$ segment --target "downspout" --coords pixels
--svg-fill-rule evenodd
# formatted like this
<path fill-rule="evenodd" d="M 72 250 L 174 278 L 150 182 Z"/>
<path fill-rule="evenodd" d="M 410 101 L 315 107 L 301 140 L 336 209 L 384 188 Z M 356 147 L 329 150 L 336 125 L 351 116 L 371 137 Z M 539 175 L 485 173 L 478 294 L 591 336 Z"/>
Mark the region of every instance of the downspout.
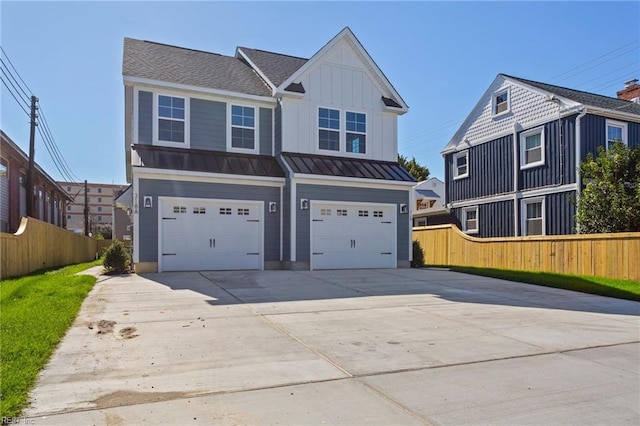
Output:
<path fill-rule="evenodd" d="M 575 159 L 576 165 L 576 208 L 580 201 L 581 188 L 582 186 L 580 169 L 581 159 L 581 119 L 587 114 L 587 110 L 583 107 L 581 113 L 577 116 L 576 121 L 576 130 L 575 134 L 576 142 L 575 140 L 576 148 L 575 146 L 576 152 Z M 576 226 L 576 233 L 580 234 L 580 227 L 578 223 Z"/>
<path fill-rule="evenodd" d="M 518 210 L 518 174 L 519 168 L 518 155 L 519 145 L 517 136 L 518 130 L 518 123 L 514 121 L 513 130 L 513 136 L 512 134 L 513 142 L 513 184 L 514 204 L 513 208 L 514 220 L 514 236 L 519 236 L 518 227 L 518 217 L 519 219 Z"/>

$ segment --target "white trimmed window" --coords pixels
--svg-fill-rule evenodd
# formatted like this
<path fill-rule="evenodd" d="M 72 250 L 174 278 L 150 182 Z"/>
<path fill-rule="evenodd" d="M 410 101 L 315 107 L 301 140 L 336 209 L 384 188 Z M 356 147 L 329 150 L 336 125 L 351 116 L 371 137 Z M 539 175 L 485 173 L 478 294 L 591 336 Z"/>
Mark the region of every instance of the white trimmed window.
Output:
<path fill-rule="evenodd" d="M 181 143 L 185 143 L 185 98 L 163 95 L 158 95 L 158 140 L 162 142 Z"/>
<path fill-rule="evenodd" d="M 538 198 L 524 199 L 521 201 L 522 235 L 528 236 L 531 235 L 545 235 L 545 208 L 544 197 Z"/>
<path fill-rule="evenodd" d="M 540 127 L 520 133 L 520 164 L 521 168 L 527 168 L 539 166 L 545 164 L 545 138 L 544 127 Z"/>
<path fill-rule="evenodd" d="M 494 93 L 492 97 L 492 116 L 499 116 L 510 112 L 510 92 L 508 88 Z"/>
<path fill-rule="evenodd" d="M 453 179 L 459 179 L 464 178 L 469 176 L 469 161 L 468 150 L 453 154 Z"/>
<path fill-rule="evenodd" d="M 319 149 L 323 150 L 340 151 L 340 112 L 339 110 L 324 108 L 319 108 L 318 113 L 318 123 Z"/>
<path fill-rule="evenodd" d="M 233 150 L 248 151 L 257 151 L 256 136 L 256 128 L 255 124 L 256 120 L 256 112 L 254 107 L 237 105 L 231 105 L 231 147 Z"/>
<path fill-rule="evenodd" d="M 462 221 L 463 231 L 466 233 L 478 233 L 478 206 L 468 207 L 462 209 Z"/>
<path fill-rule="evenodd" d="M 366 115 L 362 113 L 351 112 L 347 111 L 346 114 L 346 152 L 365 154 L 366 152 Z"/>
<path fill-rule="evenodd" d="M 626 146 L 628 146 L 627 137 L 627 123 L 610 120 L 606 120 L 606 150 L 608 151 L 616 141 L 621 142 Z"/>

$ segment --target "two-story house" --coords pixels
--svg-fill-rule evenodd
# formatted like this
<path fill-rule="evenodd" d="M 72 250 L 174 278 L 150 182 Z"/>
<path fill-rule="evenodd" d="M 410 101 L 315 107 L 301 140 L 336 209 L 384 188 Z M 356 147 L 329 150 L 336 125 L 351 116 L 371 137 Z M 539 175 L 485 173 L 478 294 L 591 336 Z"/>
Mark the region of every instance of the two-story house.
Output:
<path fill-rule="evenodd" d="M 630 146 L 637 146 L 640 142 L 640 104 L 624 99 L 618 99 L 499 74 L 484 94 L 443 151 L 445 166 L 445 200 L 464 232 L 481 237 L 572 234 L 576 232 L 575 215 L 582 183 L 578 167 L 589 152 L 596 154 L 598 146 L 607 149 L 616 139 Z"/>
<path fill-rule="evenodd" d="M 137 272 L 186 270 L 388 268 L 409 267 L 411 239 L 409 204 L 413 177 L 397 163 L 397 117 L 409 111 L 406 104 L 348 27 L 308 59 L 238 46 L 234 57 L 128 38 L 124 40 L 123 74 L 125 89 L 125 137 L 128 179 L 133 185 L 133 256 Z"/>

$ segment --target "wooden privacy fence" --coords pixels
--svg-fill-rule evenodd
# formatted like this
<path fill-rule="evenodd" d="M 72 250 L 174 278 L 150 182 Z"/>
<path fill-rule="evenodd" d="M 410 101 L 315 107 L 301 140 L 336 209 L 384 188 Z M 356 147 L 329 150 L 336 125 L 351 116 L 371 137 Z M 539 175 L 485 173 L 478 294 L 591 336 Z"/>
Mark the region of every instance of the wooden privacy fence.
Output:
<path fill-rule="evenodd" d="M 96 240 L 83 236 L 36 219 L 23 217 L 19 229 L 15 234 L 1 233 L 0 238 L 0 279 L 27 274 L 40 269 L 61 266 L 89 261 L 95 258 L 97 250 Z"/>
<path fill-rule="evenodd" d="M 589 234 L 553 236 L 493 238 L 477 238 L 466 235 L 454 225 L 440 225 L 413 229 L 413 240 L 419 242 L 424 252 L 424 264 L 459 266 L 552 272 L 563 274 L 587 275 L 640 281 L 640 233 Z"/>

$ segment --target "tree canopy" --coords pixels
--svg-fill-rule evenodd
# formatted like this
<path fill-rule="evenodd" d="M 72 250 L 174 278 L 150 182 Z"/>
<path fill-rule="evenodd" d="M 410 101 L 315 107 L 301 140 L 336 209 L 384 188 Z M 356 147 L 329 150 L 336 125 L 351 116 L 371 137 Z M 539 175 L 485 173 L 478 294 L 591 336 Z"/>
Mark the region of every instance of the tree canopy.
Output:
<path fill-rule="evenodd" d="M 583 182 L 587 182 L 578 201 L 576 220 L 580 233 L 595 233 L 640 232 L 640 147 L 629 148 L 620 142 L 615 142 L 607 151 L 599 147 L 597 158 L 590 153 L 580 167 Z"/>
<path fill-rule="evenodd" d="M 418 181 L 422 181 L 428 178 L 430 173 L 428 168 L 419 164 L 414 157 L 410 160 L 403 156 L 399 154 L 398 157 L 398 163 L 402 166 Z"/>

